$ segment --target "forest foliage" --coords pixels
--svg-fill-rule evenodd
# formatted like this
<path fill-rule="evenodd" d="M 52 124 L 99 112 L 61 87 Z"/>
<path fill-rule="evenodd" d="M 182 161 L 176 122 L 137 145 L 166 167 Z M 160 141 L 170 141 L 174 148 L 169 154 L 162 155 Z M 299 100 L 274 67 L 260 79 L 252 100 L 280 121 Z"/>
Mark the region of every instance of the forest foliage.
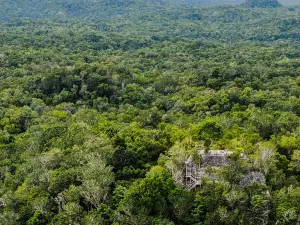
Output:
<path fill-rule="evenodd" d="M 241 5 L 235 6 L 207 6 L 170 4 L 164 1 L 115 0 L 91 1 L 70 0 L 66 1 L 6 1 L 0 9 L 0 225 L 55 225 L 75 224 L 90 225 L 130 225 L 271 224 L 286 225 L 300 223 L 300 7 L 258 8 L 250 9 Z M 194 155 L 196 145 L 206 149 L 229 149 L 237 153 L 245 153 L 249 159 L 246 163 L 235 158 L 229 166 L 220 171 L 223 178 L 216 182 L 205 181 L 200 189 L 188 191 L 177 185 L 172 178 L 172 168 L 182 168 L 185 160 Z M 256 171 L 264 174 L 267 183 L 241 187 L 239 183 L 246 171 Z"/>

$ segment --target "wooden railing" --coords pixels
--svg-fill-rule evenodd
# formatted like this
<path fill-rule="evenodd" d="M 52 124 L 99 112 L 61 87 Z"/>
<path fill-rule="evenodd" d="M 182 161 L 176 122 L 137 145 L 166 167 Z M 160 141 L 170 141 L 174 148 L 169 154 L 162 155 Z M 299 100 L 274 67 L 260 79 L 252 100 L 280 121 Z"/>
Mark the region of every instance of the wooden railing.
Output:
<path fill-rule="evenodd" d="M 186 182 L 186 189 L 190 190 L 194 189 L 197 185 L 197 178 L 194 177 L 194 175 L 192 175 L 187 178 L 189 178 L 189 182 Z"/>

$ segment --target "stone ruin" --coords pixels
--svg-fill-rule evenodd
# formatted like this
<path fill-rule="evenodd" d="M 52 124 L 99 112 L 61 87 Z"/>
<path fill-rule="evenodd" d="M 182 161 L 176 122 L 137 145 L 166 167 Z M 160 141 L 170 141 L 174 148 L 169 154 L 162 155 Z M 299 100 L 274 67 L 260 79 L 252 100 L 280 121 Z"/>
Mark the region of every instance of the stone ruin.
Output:
<path fill-rule="evenodd" d="M 260 184 L 264 185 L 266 183 L 265 178 L 265 176 L 260 172 L 252 171 L 242 176 L 240 181 L 239 186 L 242 188 L 249 186 L 251 186 L 255 184 Z"/>
<path fill-rule="evenodd" d="M 207 169 L 210 168 L 217 170 L 228 165 L 231 160 L 229 156 L 233 153 L 233 151 L 227 150 L 208 150 L 210 151 L 202 150 L 197 151 L 202 159 L 200 163 L 196 163 L 190 159 L 185 162 L 185 170 L 182 179 L 177 176 L 176 180 L 178 185 L 182 186 L 188 190 L 191 190 L 201 186 L 203 178 L 206 178 L 218 180 L 220 176 L 214 173 L 207 172 Z M 250 172 L 242 177 L 239 186 L 244 187 L 257 183 L 264 184 L 265 182 L 265 178 L 263 174 L 259 172 Z M 243 152 L 240 156 L 240 159 L 245 160 L 248 158 Z"/>
<path fill-rule="evenodd" d="M 234 152 L 227 150 L 211 150 L 207 151 L 203 150 L 198 151 L 198 152 L 202 159 L 201 166 L 204 167 L 208 166 L 221 167 L 225 166 L 229 164 L 230 160 L 228 156 L 232 154 Z"/>
<path fill-rule="evenodd" d="M 191 190 L 201 186 L 203 178 L 205 177 L 212 178 L 217 178 L 215 174 L 210 174 L 206 172 L 206 168 L 208 167 L 212 167 L 216 168 L 223 167 L 229 164 L 230 160 L 229 155 L 233 153 L 232 151 L 224 150 L 208 150 L 210 151 L 203 150 L 199 150 L 198 153 L 201 158 L 201 163 L 198 164 L 194 162 L 190 159 L 189 160 L 185 162 L 184 183 L 184 187 L 189 190 Z"/>

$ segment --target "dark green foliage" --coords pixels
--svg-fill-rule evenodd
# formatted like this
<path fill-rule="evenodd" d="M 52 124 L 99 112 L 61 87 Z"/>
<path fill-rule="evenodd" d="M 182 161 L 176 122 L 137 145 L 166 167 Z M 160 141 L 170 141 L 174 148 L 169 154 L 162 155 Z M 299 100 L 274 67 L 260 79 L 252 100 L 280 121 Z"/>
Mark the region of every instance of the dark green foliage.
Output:
<path fill-rule="evenodd" d="M 209 148 L 211 143 L 213 140 L 217 140 L 221 138 L 223 134 L 222 128 L 221 126 L 217 124 L 217 122 L 211 119 L 207 119 L 209 120 L 202 122 L 197 130 L 196 137 L 196 139 L 201 140 L 205 141 L 204 142 L 205 147 Z"/>

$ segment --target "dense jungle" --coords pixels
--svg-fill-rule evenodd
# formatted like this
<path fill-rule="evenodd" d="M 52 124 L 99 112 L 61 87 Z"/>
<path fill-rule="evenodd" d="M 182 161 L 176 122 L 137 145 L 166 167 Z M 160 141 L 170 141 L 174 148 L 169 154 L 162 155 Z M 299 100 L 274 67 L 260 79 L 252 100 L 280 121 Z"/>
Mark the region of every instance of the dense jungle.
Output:
<path fill-rule="evenodd" d="M 171 0 L 0 0 L 0 225 L 226 225 L 295 225 L 300 223 L 300 7 L 298 1 L 252 0 L 243 1 Z M 228 165 L 217 170 L 218 179 L 204 179 L 202 186 L 190 191 L 175 182 L 174 175 L 184 171 L 184 164 L 189 159 L 197 160 L 197 149 L 211 150 L 216 149 L 233 151 Z M 240 185 L 242 178 L 250 171 L 263 174 L 265 182 L 253 182 L 248 185 Z M 245 154 L 248 160 L 242 160 L 240 154 Z"/>

